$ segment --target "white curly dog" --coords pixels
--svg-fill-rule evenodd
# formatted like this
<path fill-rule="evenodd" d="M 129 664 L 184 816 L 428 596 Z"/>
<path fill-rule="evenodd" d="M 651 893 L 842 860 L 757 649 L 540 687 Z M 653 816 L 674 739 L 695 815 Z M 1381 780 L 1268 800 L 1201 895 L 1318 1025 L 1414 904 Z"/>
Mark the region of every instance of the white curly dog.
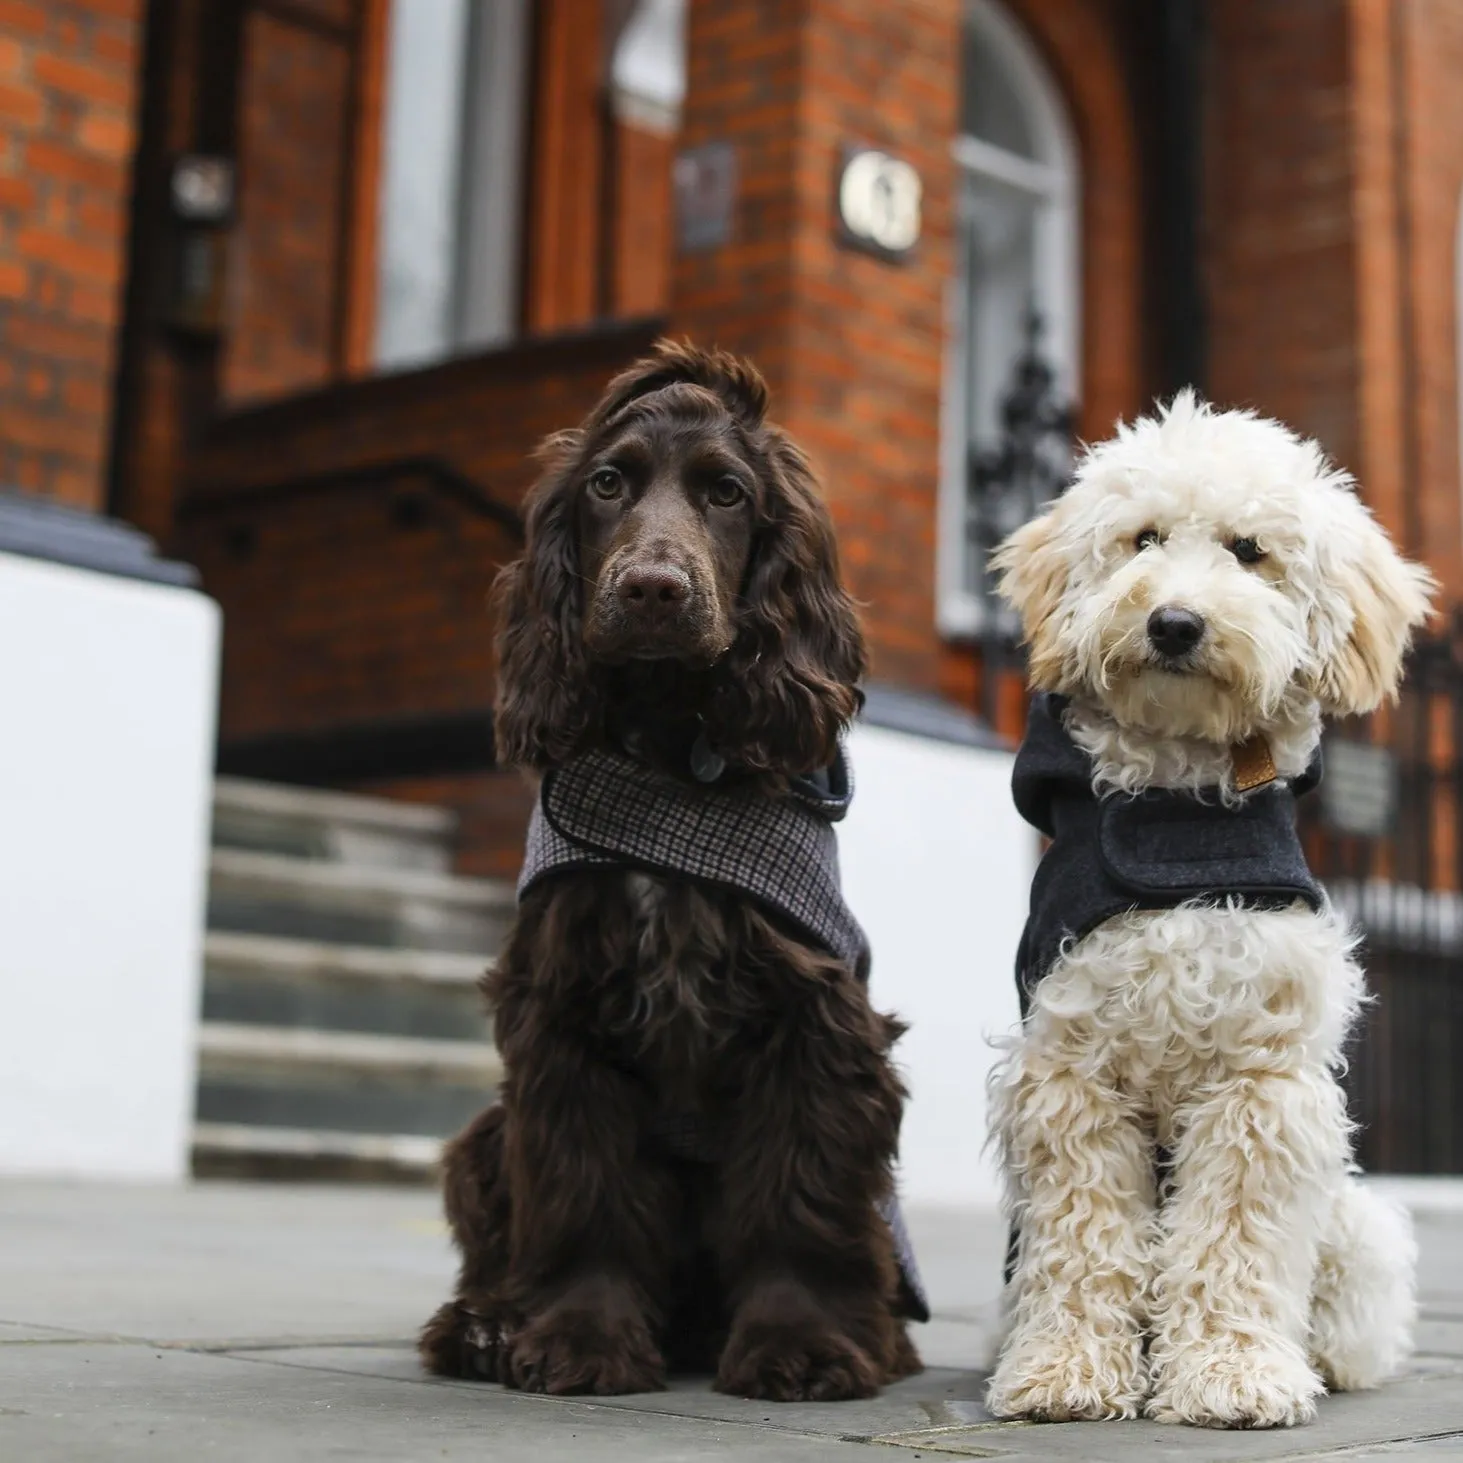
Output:
<path fill-rule="evenodd" d="M 1309 1421 L 1322 1391 L 1374 1387 L 1407 1356 L 1414 1317 L 1415 1248 L 1407 1216 L 1357 1182 L 1339 1073 L 1344 1039 L 1364 998 L 1353 933 L 1330 907 L 1247 908 L 1198 899 L 1164 911 L 1122 913 L 1062 949 L 991 1077 L 993 1125 L 1019 1241 L 1007 1296 L 1009 1326 L 988 1391 L 995 1416 L 1055 1420 L 1138 1417 L 1220 1427 L 1283 1426 Z M 1065 729 L 1093 763 L 1095 792 L 1206 788 L 1229 804 L 1243 801 L 1231 757 L 1262 734 L 1280 779 L 1299 776 L 1319 743 L 1323 714 L 1363 714 L 1395 695 L 1411 633 L 1428 616 L 1432 576 L 1400 558 L 1342 473 L 1310 442 L 1249 412 L 1215 410 L 1188 393 L 1086 453 L 1069 491 L 1005 542 L 995 561 L 1003 593 L 1022 617 L 1033 687 L 1069 697 Z M 1151 627 L 1160 609 L 1186 611 L 1199 636 L 1178 658 L 1160 653 Z M 1172 1165 L 1160 1193 L 1154 1162 L 1160 1147 Z"/>

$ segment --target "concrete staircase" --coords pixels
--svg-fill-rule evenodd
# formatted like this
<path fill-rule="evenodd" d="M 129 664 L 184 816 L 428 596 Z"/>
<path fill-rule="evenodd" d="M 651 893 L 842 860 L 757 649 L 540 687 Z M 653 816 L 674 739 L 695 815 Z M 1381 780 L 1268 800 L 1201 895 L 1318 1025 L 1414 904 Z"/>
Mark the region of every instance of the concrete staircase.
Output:
<path fill-rule="evenodd" d="M 506 934 L 514 903 L 511 885 L 451 874 L 452 815 L 437 808 L 220 777 L 215 788 L 213 844 L 193 1165 L 198 1176 L 413 1179 L 431 1174 L 441 1143 L 489 1100 L 500 1074 L 476 984 Z"/>

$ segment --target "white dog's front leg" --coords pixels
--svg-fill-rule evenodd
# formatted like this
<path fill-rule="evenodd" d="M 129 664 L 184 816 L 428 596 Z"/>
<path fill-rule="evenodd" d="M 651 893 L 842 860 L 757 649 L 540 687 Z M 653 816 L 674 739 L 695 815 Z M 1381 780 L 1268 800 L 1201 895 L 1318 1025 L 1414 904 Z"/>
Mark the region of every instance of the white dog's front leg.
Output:
<path fill-rule="evenodd" d="M 1342 1092 L 1326 1070 L 1309 1067 L 1292 1072 L 1238 1072 L 1203 1085 L 1176 1113 L 1173 1194 L 1160 1219 L 1163 1232 L 1155 1284 L 1150 1357 L 1156 1386 L 1146 1412 L 1155 1419 L 1218 1427 L 1285 1427 L 1310 1420 L 1323 1385 L 1307 1359 L 1308 1306 L 1327 1198 L 1345 1163 L 1347 1131 Z"/>
<path fill-rule="evenodd" d="M 1137 1417 L 1149 1388 L 1142 1341 L 1145 1281 L 1153 1224 L 1154 1162 L 1150 1139 L 1134 1105 L 1115 1085 L 1038 1057 L 1029 1050 L 1016 1052 L 994 1085 L 997 1127 L 1021 1237 L 1012 1291 L 1013 1321 L 988 1390 L 987 1405 L 997 1417 L 1056 1421 Z"/>

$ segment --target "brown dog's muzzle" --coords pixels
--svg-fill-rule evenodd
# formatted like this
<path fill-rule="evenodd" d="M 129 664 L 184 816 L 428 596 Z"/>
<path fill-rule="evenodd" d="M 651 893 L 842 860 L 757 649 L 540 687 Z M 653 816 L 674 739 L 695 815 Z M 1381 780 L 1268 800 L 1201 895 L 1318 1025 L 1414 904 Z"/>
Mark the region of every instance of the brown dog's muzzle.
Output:
<path fill-rule="evenodd" d="M 591 652 L 608 659 L 683 659 L 710 662 L 725 649 L 727 634 L 722 630 L 714 591 L 702 587 L 704 578 L 665 558 L 635 558 L 621 565 L 607 564 L 594 600 L 585 638 Z"/>

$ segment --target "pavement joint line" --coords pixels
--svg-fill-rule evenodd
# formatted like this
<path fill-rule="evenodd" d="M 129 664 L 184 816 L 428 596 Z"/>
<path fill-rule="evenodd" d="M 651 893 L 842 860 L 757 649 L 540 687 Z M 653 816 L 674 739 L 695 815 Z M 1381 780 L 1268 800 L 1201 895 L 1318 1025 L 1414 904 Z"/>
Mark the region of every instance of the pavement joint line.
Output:
<path fill-rule="evenodd" d="M 321 1349 L 358 1349 L 365 1350 L 414 1349 L 415 1343 L 410 1338 L 379 1336 L 374 1337 L 327 1335 L 318 1337 L 296 1338 L 235 1338 L 162 1341 L 151 1343 L 162 1349 L 195 1352 L 199 1354 L 230 1354 L 238 1352 L 280 1352 Z"/>
<path fill-rule="evenodd" d="M 904 1430 L 892 1433 L 873 1435 L 845 1435 L 839 1440 L 851 1442 L 904 1444 L 904 1440 L 936 1439 L 949 1434 L 966 1434 L 974 1432 L 1007 1432 L 1047 1427 L 1052 1425 L 1023 1420 L 1010 1420 L 991 1419 L 984 1421 L 944 1424 L 922 1429 Z"/>
<path fill-rule="evenodd" d="M 0 1326 L 27 1327 L 64 1334 L 9 1339 L 0 1334 L 0 1346 L 93 1345 L 136 1346 L 152 1349 L 210 1354 L 243 1351 L 305 1350 L 322 1348 L 409 1349 L 415 1346 L 413 1339 L 394 1335 L 329 1334 L 303 1337 L 166 1338 L 108 1331 L 93 1332 L 73 1327 L 0 1317 Z"/>
<path fill-rule="evenodd" d="M 0 1345 L 51 1344 L 155 1344 L 147 1338 L 113 1331 L 89 1331 L 82 1328 L 6 1317 L 0 1319 L 0 1325 L 21 1328 L 27 1327 L 60 1334 L 53 1336 L 6 1339 L 0 1334 Z"/>
<path fill-rule="evenodd" d="M 1307 1463 L 1311 1460 L 1345 1458 L 1349 1456 L 1364 1456 L 1379 1449 L 1390 1449 L 1397 1446 L 1448 1440 L 1463 1437 L 1463 1429 L 1446 1429 L 1441 1431 L 1406 1435 L 1357 1443 L 1340 1444 L 1329 1448 L 1305 1450 L 1277 1455 L 1267 1460 L 1267 1463 Z M 1252 1456 L 1236 1455 L 1232 1458 L 1215 1460 L 1214 1463 L 1253 1463 Z"/>
<path fill-rule="evenodd" d="M 1089 1428 L 1108 1424 L 1045 1424 L 1022 1421 L 994 1421 L 944 1426 L 878 1435 L 843 1434 L 839 1440 L 844 1442 L 914 1448 L 924 1445 L 936 1446 L 943 1440 L 954 1441 L 957 1434 L 963 1437 L 1053 1426 L 1075 1426 Z M 1340 1444 L 1329 1448 L 1305 1449 L 1273 1456 L 1268 1463 L 1307 1463 L 1313 1459 L 1319 1460 L 1361 1455 L 1377 1449 L 1463 1438 L 1463 1428 L 1448 1428 L 1440 1431 L 1369 1440 L 1365 1442 Z M 1233 1459 L 1215 1460 L 1215 1463 L 1253 1463 L 1252 1454 L 1237 1454 Z M 964 1456 L 989 1458 L 1007 1456 L 1004 1452 L 975 1452 Z M 1160 1426 L 1138 1420 L 1140 1426 Z M 1175 1427 L 1174 1432 L 1181 1436 L 1185 1429 Z"/>
<path fill-rule="evenodd" d="M 920 1449 L 954 1458 L 981 1459 L 989 1460 L 1021 1457 L 1007 1451 L 961 1446 L 958 1451 L 954 1447 L 946 1446 L 939 1441 L 904 1441 L 902 1435 L 891 1435 L 887 1437 L 878 1437 L 868 1440 L 873 1446 L 886 1446 L 911 1450 Z"/>
<path fill-rule="evenodd" d="M 648 1407 L 631 1408 L 607 1398 L 585 1395 L 550 1396 L 496 1385 L 441 1377 L 425 1372 L 410 1378 L 361 1373 L 344 1368 L 308 1363 L 294 1363 L 295 1369 L 361 1380 L 381 1381 L 401 1385 L 422 1385 L 463 1392 L 476 1391 L 522 1403 L 556 1406 L 572 1405 L 618 1416 L 635 1416 L 718 1427 L 729 1427 L 802 1439 L 833 1436 L 774 1422 L 770 1416 L 759 1421 L 726 1417 L 708 1418 L 693 1414 Z M 224 1359 L 265 1366 L 291 1366 L 272 1357 L 233 1352 L 211 1353 Z M 856 1437 L 839 1441 L 871 1442 L 873 1437 Z"/>

